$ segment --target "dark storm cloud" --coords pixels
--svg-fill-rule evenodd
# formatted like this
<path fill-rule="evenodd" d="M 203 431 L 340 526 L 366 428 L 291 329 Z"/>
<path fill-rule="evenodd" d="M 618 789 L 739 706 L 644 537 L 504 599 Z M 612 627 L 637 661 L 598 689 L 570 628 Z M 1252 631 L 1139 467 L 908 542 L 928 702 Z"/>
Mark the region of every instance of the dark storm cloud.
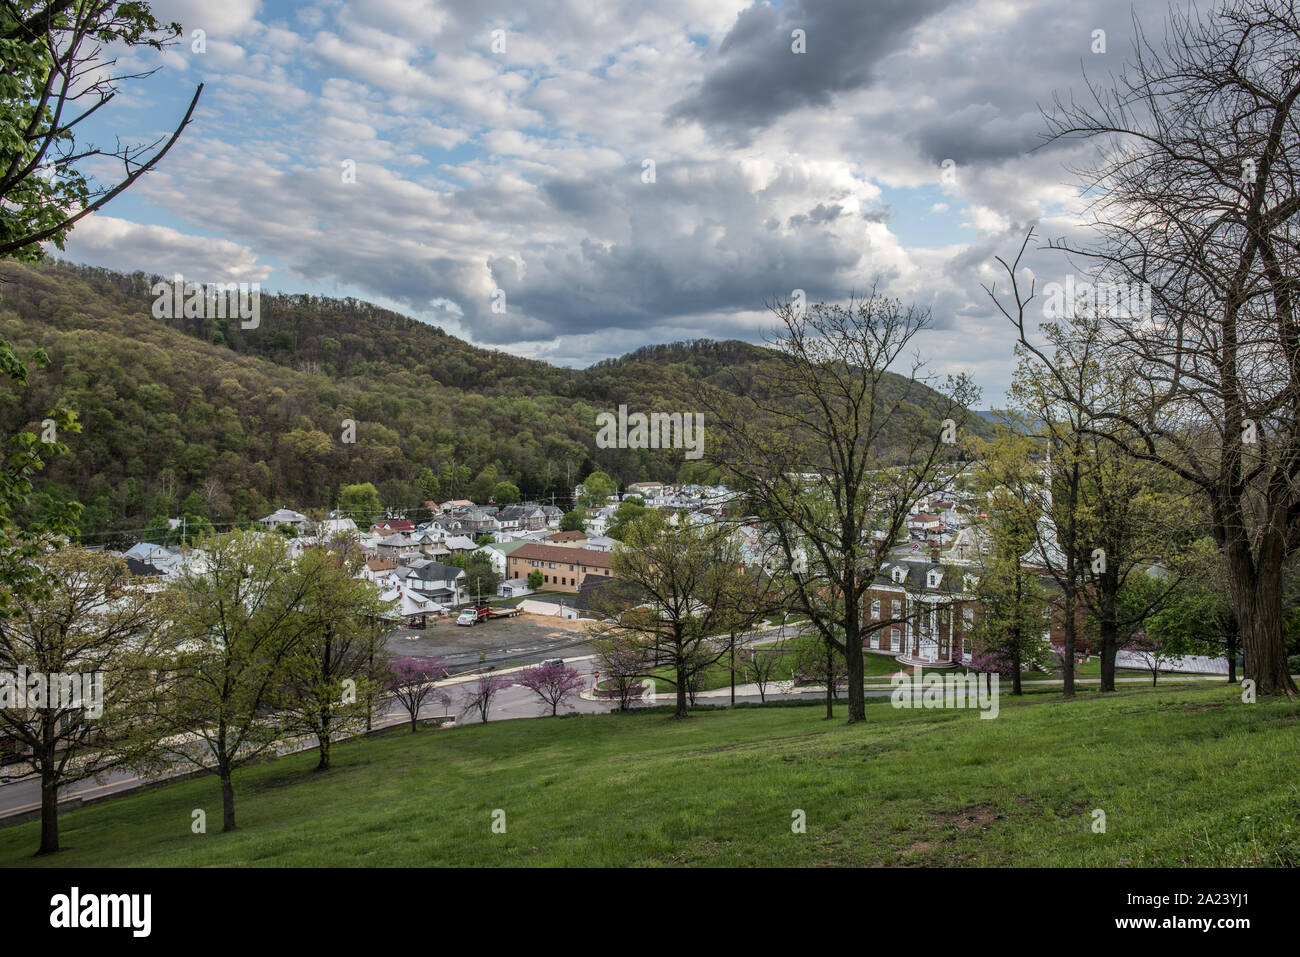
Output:
<path fill-rule="evenodd" d="M 785 114 L 802 107 L 827 105 L 834 93 L 861 88 L 873 82 L 876 64 L 899 48 L 908 32 L 953 0 L 878 0 L 869 4 L 856 0 L 805 0 L 781 9 L 762 3 L 743 11 L 722 43 L 710 72 L 692 93 L 669 108 L 669 119 L 695 121 L 727 138 L 742 141 Z M 792 32 L 798 28 L 806 32 L 806 53 L 792 53 Z"/>

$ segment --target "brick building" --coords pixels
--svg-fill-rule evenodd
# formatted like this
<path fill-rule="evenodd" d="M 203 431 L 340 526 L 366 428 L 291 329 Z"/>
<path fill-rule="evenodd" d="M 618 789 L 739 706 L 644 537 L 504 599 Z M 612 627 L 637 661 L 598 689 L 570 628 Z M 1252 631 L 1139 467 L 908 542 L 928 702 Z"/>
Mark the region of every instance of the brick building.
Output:
<path fill-rule="evenodd" d="M 542 589 L 576 593 L 588 575 L 607 577 L 611 574 L 611 552 L 560 545 L 527 544 L 512 551 L 507 557 L 507 579 L 527 578 L 533 570 L 541 571 L 543 578 Z"/>

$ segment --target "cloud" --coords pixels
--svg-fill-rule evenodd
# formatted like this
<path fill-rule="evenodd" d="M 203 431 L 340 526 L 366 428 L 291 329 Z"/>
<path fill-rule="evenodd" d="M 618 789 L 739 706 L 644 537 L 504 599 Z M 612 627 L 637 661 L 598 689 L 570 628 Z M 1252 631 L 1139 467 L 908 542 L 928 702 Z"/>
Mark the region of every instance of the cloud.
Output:
<path fill-rule="evenodd" d="M 48 252 L 70 260 L 91 262 L 122 272 L 143 271 L 147 273 L 168 276 L 179 272 L 187 278 L 202 282 L 259 282 L 271 275 L 270 267 L 258 264 L 256 254 L 249 248 L 227 240 L 186 235 L 170 227 L 143 225 L 99 214 L 92 214 L 79 222 L 73 229 L 61 254 L 49 246 Z"/>
<path fill-rule="evenodd" d="M 781 8 L 758 2 L 741 13 L 720 46 L 707 75 L 693 92 L 669 109 L 672 119 L 697 121 L 726 138 L 747 143 L 752 132 L 799 108 L 829 106 L 834 94 L 868 86 L 878 77 L 878 63 L 899 50 L 907 34 L 953 0 L 878 0 L 869 4 L 854 0 L 801 0 Z M 800 39 L 804 41 L 803 51 L 795 52 Z"/>

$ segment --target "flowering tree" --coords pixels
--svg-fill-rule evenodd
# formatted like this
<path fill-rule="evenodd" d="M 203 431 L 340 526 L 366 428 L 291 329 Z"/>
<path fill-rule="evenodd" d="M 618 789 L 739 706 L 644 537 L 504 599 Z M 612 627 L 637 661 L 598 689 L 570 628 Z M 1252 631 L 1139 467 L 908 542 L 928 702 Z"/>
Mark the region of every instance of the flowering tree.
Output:
<path fill-rule="evenodd" d="M 617 700 L 619 711 L 629 710 L 633 703 L 652 689 L 653 679 L 646 673 L 651 666 L 648 652 L 639 644 L 606 637 L 592 637 L 590 644 L 597 654 L 599 674 L 605 675 L 606 691 L 596 687 L 595 693 Z"/>
<path fill-rule="evenodd" d="M 1013 678 L 1017 673 L 1017 664 L 1013 655 L 1006 648 L 991 647 L 974 649 L 968 666 L 970 670 L 979 673 L 997 674 L 1004 678 Z"/>
<path fill-rule="evenodd" d="M 509 677 L 489 673 L 483 675 L 472 685 L 468 686 L 462 702 L 462 714 L 477 713 L 484 724 L 488 721 L 491 706 L 497 694 L 515 683 Z"/>
<path fill-rule="evenodd" d="M 1133 634 L 1130 642 L 1124 650 L 1134 654 L 1152 674 L 1153 686 L 1157 683 L 1158 675 L 1162 665 L 1168 661 L 1171 656 L 1165 642 L 1161 639 L 1149 633 L 1144 629 Z"/>
<path fill-rule="evenodd" d="M 584 679 L 578 671 L 561 663 L 553 662 L 526 669 L 517 675 L 515 682 L 531 691 L 541 699 L 544 704 L 549 705 L 552 717 L 557 714 L 559 706 L 583 687 Z"/>
<path fill-rule="evenodd" d="M 420 710 L 429 699 L 439 700 L 446 706 L 451 701 L 447 694 L 435 688 L 433 683 L 447 676 L 449 670 L 441 659 L 402 657 L 392 662 L 386 688 L 403 706 L 409 713 L 413 734 L 417 729 L 417 721 Z"/>

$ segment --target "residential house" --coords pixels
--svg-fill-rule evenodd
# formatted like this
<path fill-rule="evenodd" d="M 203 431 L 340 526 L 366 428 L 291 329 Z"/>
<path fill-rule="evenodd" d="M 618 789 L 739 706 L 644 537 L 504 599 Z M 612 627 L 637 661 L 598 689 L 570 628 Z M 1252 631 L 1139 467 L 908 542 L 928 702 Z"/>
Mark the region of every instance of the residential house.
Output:
<path fill-rule="evenodd" d="M 371 526 L 370 531 L 383 537 L 395 534 L 408 535 L 416 530 L 415 522 L 405 519 L 386 519 L 375 523 Z"/>
<path fill-rule="evenodd" d="M 586 547 L 588 537 L 586 532 L 573 530 L 557 532 L 548 535 L 544 540 L 546 544 L 568 547 Z"/>
<path fill-rule="evenodd" d="M 416 558 L 420 552 L 420 547 L 412 538 L 405 534 L 393 533 L 379 540 L 376 549 L 381 557 L 401 563 Z"/>
<path fill-rule="evenodd" d="M 296 530 L 302 530 L 311 523 L 308 517 L 291 509 L 281 508 L 258 520 L 258 523 L 269 529 L 274 529 L 281 525 L 290 525 Z"/>
<path fill-rule="evenodd" d="M 471 596 L 466 596 L 464 591 L 465 569 L 426 559 L 421 559 L 412 562 L 405 570 L 404 585 L 424 597 L 429 598 L 446 607 L 454 607 L 465 603 Z"/>
<path fill-rule="evenodd" d="M 466 536 L 448 536 L 442 544 L 447 551 L 452 554 L 467 554 L 476 551 L 479 547 L 474 540 Z"/>

